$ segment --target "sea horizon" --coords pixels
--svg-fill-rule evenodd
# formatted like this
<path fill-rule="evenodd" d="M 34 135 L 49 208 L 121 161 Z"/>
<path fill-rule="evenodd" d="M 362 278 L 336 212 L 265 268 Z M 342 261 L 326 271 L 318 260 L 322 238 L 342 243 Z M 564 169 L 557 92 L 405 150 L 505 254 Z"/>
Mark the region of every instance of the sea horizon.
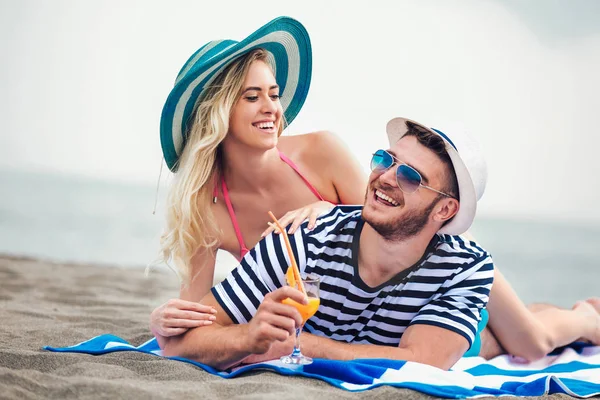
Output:
<path fill-rule="evenodd" d="M 4 193 L 0 198 L 0 255 L 35 258 L 50 262 L 80 263 L 105 266 L 167 268 L 164 264 L 156 262 L 159 255 L 159 241 L 164 219 L 162 207 L 167 190 L 165 180 L 161 183 L 156 214 L 152 214 L 156 193 L 156 186 L 127 182 L 115 182 L 78 176 L 61 175 L 54 173 L 0 170 L 0 183 Z M 569 308 L 575 300 L 600 294 L 596 290 L 596 283 L 600 278 L 600 270 L 597 266 L 596 247 L 600 240 L 600 227 L 592 225 L 568 224 L 563 221 L 545 221 L 521 218 L 478 216 L 469 232 L 491 253 L 495 263 L 526 302 L 549 302 Z M 222 279 L 236 264 L 235 259 L 227 253 L 219 252 L 216 276 Z"/>

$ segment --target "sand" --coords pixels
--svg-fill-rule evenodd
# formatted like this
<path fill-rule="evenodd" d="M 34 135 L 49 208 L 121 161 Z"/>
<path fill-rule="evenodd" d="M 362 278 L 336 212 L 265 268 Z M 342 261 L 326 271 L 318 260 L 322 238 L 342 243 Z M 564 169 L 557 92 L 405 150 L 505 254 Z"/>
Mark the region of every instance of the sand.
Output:
<path fill-rule="evenodd" d="M 42 350 L 43 345 L 59 347 L 72 345 L 104 333 L 112 333 L 138 345 L 151 338 L 148 326 L 148 316 L 154 307 L 177 293 L 178 284 L 174 274 L 158 269 L 145 278 L 143 268 L 119 268 L 107 266 L 62 264 L 38 260 L 0 255 L 0 398 L 31 399 L 43 398 L 172 399 L 176 398 L 239 399 L 363 399 L 432 398 L 417 392 L 390 387 L 382 387 L 359 393 L 346 392 L 321 381 L 299 377 L 287 377 L 265 371 L 251 373 L 234 379 L 224 379 L 210 374 L 191 365 L 146 354 L 127 352 L 96 356 L 68 353 L 55 353 Z"/>

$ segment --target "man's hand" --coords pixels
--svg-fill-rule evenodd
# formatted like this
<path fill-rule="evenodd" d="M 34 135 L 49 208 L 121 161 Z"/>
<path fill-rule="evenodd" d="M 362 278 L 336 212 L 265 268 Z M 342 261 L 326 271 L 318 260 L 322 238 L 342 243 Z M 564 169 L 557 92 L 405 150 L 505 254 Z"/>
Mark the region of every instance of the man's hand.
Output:
<path fill-rule="evenodd" d="M 268 352 L 261 354 L 253 354 L 249 356 L 242 360 L 242 364 L 250 364 L 263 362 L 273 360 L 278 360 L 280 357 L 290 355 L 293 351 L 296 340 L 295 336 L 290 336 L 287 341 L 283 342 L 273 342 Z M 305 333 L 301 336 L 304 337 Z"/>
<path fill-rule="evenodd" d="M 269 351 L 272 345 L 277 342 L 285 342 L 290 336 L 294 336 L 296 328 L 302 325 L 302 318 L 300 314 L 293 306 L 287 305 L 281 303 L 284 299 L 289 298 L 301 304 L 307 304 L 308 301 L 305 295 L 301 292 L 289 286 L 285 286 L 266 295 L 263 301 L 259 307 L 256 314 L 248 324 L 245 337 L 246 343 L 246 350 L 254 354 L 263 354 Z"/>

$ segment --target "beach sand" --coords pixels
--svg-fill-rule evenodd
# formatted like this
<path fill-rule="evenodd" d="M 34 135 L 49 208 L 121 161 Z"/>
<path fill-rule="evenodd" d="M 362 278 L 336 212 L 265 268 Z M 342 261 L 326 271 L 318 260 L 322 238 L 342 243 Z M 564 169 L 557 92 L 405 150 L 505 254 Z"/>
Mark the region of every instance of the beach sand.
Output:
<path fill-rule="evenodd" d="M 28 399 L 39 398 L 82 399 L 91 398 L 128 399 L 140 398 L 151 399 L 157 398 L 256 399 L 389 399 L 405 398 L 424 399 L 431 397 L 414 391 L 389 387 L 382 387 L 359 393 L 346 392 L 321 381 L 299 377 L 286 377 L 270 372 L 263 371 L 228 380 L 207 373 L 191 365 L 140 353 L 126 352 L 95 356 L 83 354 L 49 352 L 41 349 L 44 345 L 59 347 L 72 345 L 104 333 L 112 333 L 137 346 L 151 338 L 148 327 L 148 317 L 154 307 L 177 294 L 178 283 L 173 273 L 161 270 L 151 272 L 150 277 L 145 277 L 143 268 L 120 268 L 105 266 L 63 264 L 0 255 L 0 398 Z M 564 396 L 548 396 L 556 399 Z"/>

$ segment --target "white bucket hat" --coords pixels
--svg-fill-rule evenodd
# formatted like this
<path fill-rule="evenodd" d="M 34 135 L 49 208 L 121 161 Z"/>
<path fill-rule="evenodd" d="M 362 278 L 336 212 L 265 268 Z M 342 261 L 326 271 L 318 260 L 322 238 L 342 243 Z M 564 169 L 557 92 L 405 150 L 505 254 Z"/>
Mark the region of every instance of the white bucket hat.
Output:
<path fill-rule="evenodd" d="M 479 147 L 472 137 L 459 131 L 448 135 L 437 129 L 428 127 L 420 123 L 404 118 L 394 118 L 388 122 L 386 130 L 391 147 L 409 131 L 407 121 L 441 137 L 446 144 L 446 149 L 452 162 L 458 183 L 459 193 L 459 211 L 450 221 L 438 231 L 443 234 L 459 235 L 467 231 L 471 225 L 476 214 L 477 202 L 484 193 L 487 180 L 487 166 Z"/>

